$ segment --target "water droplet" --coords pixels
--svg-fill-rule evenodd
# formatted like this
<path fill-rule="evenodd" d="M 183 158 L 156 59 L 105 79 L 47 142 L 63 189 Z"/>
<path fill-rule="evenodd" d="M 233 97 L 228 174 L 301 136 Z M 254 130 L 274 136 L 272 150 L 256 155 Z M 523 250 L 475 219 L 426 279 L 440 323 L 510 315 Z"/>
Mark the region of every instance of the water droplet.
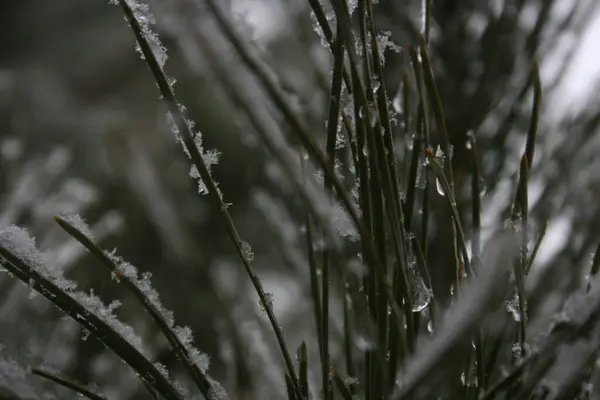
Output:
<path fill-rule="evenodd" d="M 441 182 L 439 178 L 436 178 L 436 189 L 439 195 L 444 196 L 446 195 L 445 191 Z"/>
<path fill-rule="evenodd" d="M 433 296 L 432 292 L 425 284 L 421 276 L 416 267 L 416 258 L 413 256 L 409 256 L 408 263 L 408 273 L 411 287 L 412 301 L 412 308 L 413 312 L 420 312 L 428 306 Z"/>
<path fill-rule="evenodd" d="M 427 324 L 427 329 L 430 334 L 433 334 L 434 333 L 434 329 L 432 320 L 430 320 Z"/>
<path fill-rule="evenodd" d="M 369 156 L 369 151 L 367 146 L 366 143 L 362 150 L 363 155 L 367 157 Z"/>

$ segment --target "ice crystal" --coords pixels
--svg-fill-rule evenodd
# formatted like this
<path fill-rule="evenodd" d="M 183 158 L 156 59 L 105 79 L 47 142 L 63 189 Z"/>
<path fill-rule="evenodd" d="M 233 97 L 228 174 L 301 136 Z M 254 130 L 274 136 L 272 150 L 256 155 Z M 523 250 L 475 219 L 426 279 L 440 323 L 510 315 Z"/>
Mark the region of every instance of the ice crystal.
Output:
<path fill-rule="evenodd" d="M 265 306 L 261 300 L 259 300 L 259 304 L 263 313 L 267 315 L 267 308 L 272 311 L 274 302 L 274 297 L 273 293 L 267 292 L 265 292 L 266 308 L 265 307 Z"/>
<path fill-rule="evenodd" d="M 92 241 L 95 239 L 88 225 L 85 221 L 80 215 L 73 213 L 60 213 L 60 217 L 79 231 L 87 238 Z"/>
<path fill-rule="evenodd" d="M 77 284 L 64 278 L 60 269 L 49 268 L 45 263 L 44 255 L 37 249 L 35 239 L 30 236 L 26 229 L 11 224 L 10 226 L 0 229 L 0 246 L 11 252 L 14 255 L 43 277 L 51 282 L 64 291 L 74 290 Z"/>

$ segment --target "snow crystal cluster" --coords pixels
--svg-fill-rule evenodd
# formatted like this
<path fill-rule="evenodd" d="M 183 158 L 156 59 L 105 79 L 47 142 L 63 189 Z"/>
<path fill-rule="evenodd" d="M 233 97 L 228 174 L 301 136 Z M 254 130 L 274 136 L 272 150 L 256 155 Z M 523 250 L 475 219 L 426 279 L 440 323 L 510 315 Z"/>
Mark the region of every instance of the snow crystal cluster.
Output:
<path fill-rule="evenodd" d="M 88 240 L 94 241 L 94 237 L 89 227 L 83 218 L 79 214 L 73 213 L 61 213 L 60 218 L 64 220 L 68 223 L 74 227 L 85 236 Z"/>
<path fill-rule="evenodd" d="M 160 301 L 158 292 L 151 286 L 151 278 L 152 274 L 149 272 L 144 272 L 139 277 L 137 268 L 116 254 L 114 250 L 110 252 L 105 251 L 105 255 L 117 266 L 117 273 L 112 275 L 117 279 L 121 276 L 125 277 L 135 285 L 144 295 L 146 299 L 159 313 L 165 321 L 168 327 L 174 331 L 178 339 L 184 347 L 193 363 L 204 373 L 208 370 L 209 364 L 209 360 L 208 356 L 202 353 L 193 346 L 193 335 L 189 327 L 183 327 L 175 326 L 173 312 L 164 308 Z"/>
<path fill-rule="evenodd" d="M 151 26 L 156 23 L 156 19 L 149 9 L 148 5 L 134 0 L 123 0 L 127 6 L 131 9 L 137 21 L 146 40 L 151 46 L 153 54 L 162 70 L 168 57 L 166 48 L 162 43 L 157 33 L 152 30 Z M 220 152 L 213 150 L 205 151 L 202 145 L 202 135 L 199 131 L 194 132 L 195 121 L 187 118 L 184 120 L 193 136 L 194 142 L 204 162 L 210 173 L 211 166 L 218 163 Z M 167 121 L 177 141 L 182 147 L 185 154 L 191 159 L 190 151 L 187 148 L 181 136 L 182 134 L 179 129 L 171 112 L 167 112 Z M 192 166 L 189 175 L 197 181 L 199 194 L 208 194 L 208 189 L 205 183 L 202 179 L 196 166 Z M 167 76 L 167 78 L 171 91 L 173 91 L 176 80 Z M 145 59 L 139 43 L 136 43 L 136 49 L 140 54 L 142 59 Z M 178 104 L 179 110 L 183 116 L 186 110 L 185 106 Z M 119 5 L 119 0 L 109 0 L 109 3 Z"/>
<path fill-rule="evenodd" d="M 35 239 L 30 236 L 27 230 L 14 225 L 11 225 L 0 229 L 0 246 L 10 252 L 28 265 L 44 278 L 48 280 L 65 292 L 71 292 L 75 290 L 77 285 L 63 277 L 61 270 L 49 268 L 45 263 L 44 255 L 37 250 Z"/>
<path fill-rule="evenodd" d="M 120 306 L 120 302 L 114 302 L 107 306 L 95 294 L 75 290 L 77 285 L 63 277 L 61 270 L 49 268 L 44 262 L 44 258 L 37 248 L 34 240 L 25 229 L 12 225 L 5 228 L 0 229 L 0 246 L 16 256 L 35 272 L 58 287 L 63 292 L 83 306 L 87 312 L 99 318 L 119 334 L 134 347 L 143 353 L 142 340 L 134 333 L 132 328 L 118 320 L 113 311 Z M 85 320 L 87 316 L 83 315 L 79 319 Z M 35 280 L 30 280 L 30 284 L 35 284 Z M 79 222 L 83 223 L 80 217 Z"/>
<path fill-rule="evenodd" d="M 127 5 L 132 11 L 134 16 L 138 23 L 145 38 L 152 48 L 153 54 L 161 68 L 163 67 L 168 57 L 167 54 L 167 50 L 156 33 L 152 31 L 151 27 L 156 21 L 154 15 L 151 13 L 147 4 L 141 3 L 135 0 L 124 0 Z M 140 54 L 142 59 L 145 59 L 138 42 L 136 45 L 136 49 Z M 119 0 L 109 0 L 109 4 L 119 5 Z"/>
<path fill-rule="evenodd" d="M 17 257 L 35 272 L 54 284 L 63 292 L 86 309 L 85 315 L 77 315 L 78 320 L 85 321 L 88 315 L 93 315 L 101 320 L 135 348 L 143 354 L 145 354 L 141 338 L 135 334 L 132 327 L 120 321 L 113 312 L 122 304 L 117 300 L 107 305 L 91 291 L 88 293 L 76 290 L 76 284 L 63 277 L 61 270 L 49 268 L 44 262 L 44 258 L 37 248 L 34 240 L 25 229 L 12 225 L 5 228 L 0 229 L 0 247 L 8 251 Z M 203 373 L 209 368 L 209 358 L 193 347 L 193 336 L 189 327 L 175 327 L 173 313 L 162 306 L 157 292 L 151 285 L 151 273 L 146 272 L 139 275 L 136 267 L 125 261 L 113 252 L 104 253 L 118 267 L 113 277 L 117 279 L 127 278 L 133 284 L 145 295 L 146 299 L 162 316 L 169 328 L 173 329 L 178 339 L 186 350 L 191 360 Z M 87 236 L 89 229 L 81 217 L 77 216 L 69 216 L 67 221 Z M 166 368 L 157 368 L 162 373 L 166 372 Z"/>

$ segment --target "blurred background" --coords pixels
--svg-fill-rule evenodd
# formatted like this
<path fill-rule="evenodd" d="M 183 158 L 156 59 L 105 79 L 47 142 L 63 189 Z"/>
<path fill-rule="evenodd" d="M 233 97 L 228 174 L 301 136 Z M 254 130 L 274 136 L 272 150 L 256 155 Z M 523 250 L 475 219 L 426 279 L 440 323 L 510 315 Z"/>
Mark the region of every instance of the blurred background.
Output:
<path fill-rule="evenodd" d="M 15 224 L 28 228 L 52 266 L 61 269 L 83 289 L 91 289 L 106 302 L 123 301 L 116 313 L 143 337 L 155 360 L 177 369 L 175 360 L 143 311 L 78 244 L 53 224 L 51 217 L 62 212 L 79 212 L 89 223 L 104 249 L 112 249 L 143 271 L 148 271 L 165 307 L 174 311 L 177 324 L 191 326 L 199 349 L 211 358 L 211 375 L 224 384 L 234 399 L 272 399 L 283 389 L 278 367 L 281 361 L 268 326 L 223 226 L 220 214 L 189 176 L 189 164 L 169 129 L 156 86 L 148 68 L 135 51 L 134 38 L 119 9 L 104 0 L 0 1 L 0 227 Z M 600 57 L 596 49 L 600 36 L 600 14 L 597 0 L 433 0 L 431 56 L 451 136 L 459 209 L 469 210 L 470 159 L 465 149 L 469 131 L 477 135 L 484 181 L 484 228 L 496 225 L 512 200 L 520 158 L 530 120 L 532 97 L 531 64 L 536 57 L 540 60 L 544 97 L 530 190 L 531 214 L 537 222 L 536 233 L 550 221 L 536 267 L 569 270 L 568 278 L 554 283 L 567 291 L 582 279 L 600 235 L 600 95 Z M 176 94 L 203 135 L 203 147 L 221 153 L 213 172 L 243 238 L 253 247 L 255 268 L 274 300 L 274 308 L 292 349 L 315 334 L 307 292 L 307 271 L 297 267 L 305 261 L 302 211 L 296 195 L 282 180 L 246 120 L 223 91 L 218 65 L 182 33 L 177 0 L 148 1 L 158 21 L 155 27 L 168 51 L 167 74 L 177 79 Z M 110 399 L 145 399 L 145 392 L 125 365 L 47 302 L 0 271 L 0 344 L 10 356 L 49 364 L 80 382 L 94 382 Z M 221 2 L 276 75 L 286 93 L 321 141 L 324 135 L 331 65 L 305 0 L 230 0 Z M 376 26 L 401 49 L 415 43 L 421 28 L 421 1 L 379 0 L 375 8 Z M 267 103 L 199 0 L 189 28 L 211 40 L 249 83 L 258 103 Z M 404 71 L 413 79 L 407 51 L 387 51 L 385 69 L 388 94 L 396 96 Z M 446 240 L 431 240 L 428 251 L 435 285 L 444 285 L 452 271 L 443 265 L 453 253 Z M 447 213 L 433 191 L 432 237 L 449 236 L 448 227 L 434 223 Z M 412 132 L 398 124 L 396 149 L 402 165 Z M 341 319 L 334 314 L 334 335 L 339 334 Z M 398 98 L 394 98 L 398 113 L 403 112 Z M 291 254 L 287 248 L 297 248 L 301 254 Z M 340 350 L 332 343 L 333 358 Z"/>

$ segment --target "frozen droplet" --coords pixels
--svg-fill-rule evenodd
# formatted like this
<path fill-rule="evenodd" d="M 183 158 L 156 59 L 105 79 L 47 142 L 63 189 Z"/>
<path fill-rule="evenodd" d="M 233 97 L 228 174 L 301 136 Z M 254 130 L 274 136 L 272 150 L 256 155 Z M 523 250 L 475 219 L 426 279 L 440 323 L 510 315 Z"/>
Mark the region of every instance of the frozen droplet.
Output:
<path fill-rule="evenodd" d="M 472 141 L 469 139 L 468 138 L 465 144 L 465 146 L 467 150 L 471 150 L 472 148 Z"/>

